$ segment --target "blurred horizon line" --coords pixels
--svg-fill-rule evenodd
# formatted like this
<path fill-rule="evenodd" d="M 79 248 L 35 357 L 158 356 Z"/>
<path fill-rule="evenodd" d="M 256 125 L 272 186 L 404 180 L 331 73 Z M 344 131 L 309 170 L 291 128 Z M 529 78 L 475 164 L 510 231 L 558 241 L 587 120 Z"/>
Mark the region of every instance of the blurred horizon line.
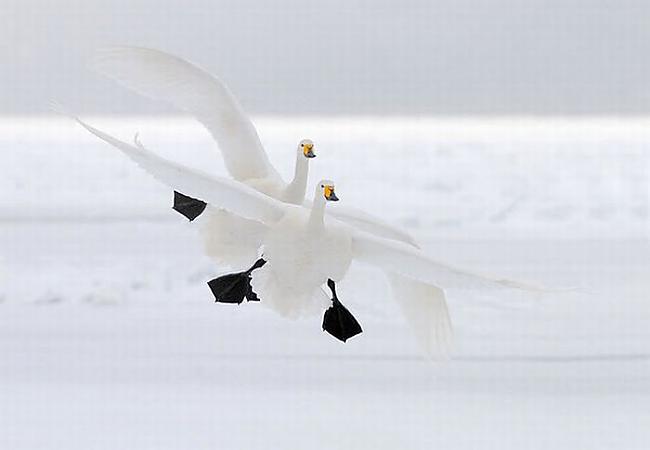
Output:
<path fill-rule="evenodd" d="M 650 115 L 628 117 L 610 115 L 574 116 L 466 116 L 424 116 L 276 115 L 255 115 L 250 117 L 263 141 L 271 136 L 292 135 L 309 136 L 313 138 L 326 139 L 366 134 L 399 141 L 409 134 L 418 135 L 436 135 L 438 139 L 502 139 L 505 135 L 511 140 L 525 141 L 533 139 L 554 140 L 572 138 L 600 142 L 606 139 L 624 137 L 626 141 L 647 142 L 650 137 Z M 192 116 L 182 114 L 162 115 L 76 114 L 85 121 L 105 131 L 122 135 L 125 128 L 130 128 L 131 132 L 153 130 L 159 135 L 168 137 L 178 133 L 197 133 L 197 137 L 211 139 L 207 130 Z M 56 113 L 37 115 L 0 115 L 0 135 L 24 134 L 34 138 L 47 138 L 56 141 L 61 135 L 62 130 L 79 126 L 70 118 Z"/>

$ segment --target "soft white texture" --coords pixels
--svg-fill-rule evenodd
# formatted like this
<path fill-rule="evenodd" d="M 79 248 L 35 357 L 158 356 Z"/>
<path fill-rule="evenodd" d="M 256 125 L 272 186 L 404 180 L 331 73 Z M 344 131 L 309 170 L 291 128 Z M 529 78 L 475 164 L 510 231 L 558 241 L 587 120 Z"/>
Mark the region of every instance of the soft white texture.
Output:
<path fill-rule="evenodd" d="M 220 266 L 226 266 L 241 269 L 249 267 L 258 257 L 258 249 L 267 227 L 257 221 L 237 216 L 223 209 L 208 205 L 205 211 L 198 219 L 200 223 L 199 231 L 202 238 L 205 253 Z"/>
<path fill-rule="evenodd" d="M 233 94 L 220 79 L 190 62 L 170 54 L 152 49 L 133 47 L 116 47 L 98 51 L 91 62 L 92 68 L 128 88 L 148 97 L 165 101 L 193 115 L 211 134 L 219 146 L 227 168 L 234 179 L 243 182 L 268 195 L 284 202 L 299 204 L 304 200 L 309 160 L 304 154 L 301 147 L 302 141 L 297 145 L 294 179 L 289 183 L 284 182 L 278 172 L 270 163 L 253 124 Z"/>
<path fill-rule="evenodd" d="M 191 114 L 206 127 L 220 146 L 226 166 L 235 179 L 242 181 L 252 179 L 268 179 L 281 183 L 281 178 L 269 162 L 266 153 L 263 149 L 255 128 L 235 97 L 223 82 L 211 74 L 185 60 L 163 52 L 151 49 L 131 47 L 117 47 L 103 50 L 97 53 L 91 62 L 92 68 L 118 82 L 124 86 L 150 98 L 163 100 Z"/>
<path fill-rule="evenodd" d="M 331 181 L 321 180 L 316 186 L 313 208 L 309 209 L 301 208 L 291 208 L 280 221 L 271 225 L 263 240 L 264 250 L 264 258 L 269 262 L 260 270 L 253 273 L 253 289 L 270 306 L 284 316 L 297 317 L 309 312 L 322 312 L 328 305 L 330 299 L 322 294 L 321 286 L 330 278 L 337 282 L 344 277 L 352 260 L 352 252 L 351 235 L 346 226 L 338 221 L 328 221 L 326 226 L 324 220 L 326 201 L 323 191 L 323 185 L 333 185 Z M 262 274 L 260 278 L 256 278 L 258 272 Z"/>
<path fill-rule="evenodd" d="M 93 69 L 126 87 L 148 97 L 165 101 L 193 115 L 212 134 L 220 149 L 227 168 L 232 177 L 274 198 L 287 203 L 300 204 L 304 202 L 309 166 L 309 159 L 304 156 L 300 143 L 296 150 L 295 170 L 293 180 L 286 184 L 269 161 L 253 124 L 226 85 L 217 77 L 188 61 L 173 55 L 157 50 L 137 47 L 114 47 L 97 52 L 91 63 Z M 410 235 L 378 218 L 346 206 L 339 206 L 331 214 L 343 221 L 382 237 L 399 240 L 415 245 L 416 243 Z M 223 221 L 204 221 L 205 235 L 211 234 L 210 247 L 215 252 L 220 244 L 223 248 L 223 254 L 230 254 L 239 241 L 246 242 L 246 238 L 238 235 L 237 221 L 233 218 L 227 220 L 229 229 Z M 252 249 L 241 249 L 249 254 Z"/>
<path fill-rule="evenodd" d="M 466 288 L 491 286 L 532 289 L 511 281 L 492 278 L 467 272 L 430 259 L 418 249 L 404 243 L 382 238 L 357 230 L 330 217 L 324 218 L 325 204 L 320 181 L 316 188 L 317 193 L 311 210 L 281 202 L 261 194 L 245 185 L 205 174 L 157 156 L 140 145 L 134 146 L 118 140 L 86 124 L 77 118 L 78 122 L 92 133 L 119 149 L 157 179 L 173 188 L 256 222 L 269 228 L 262 240 L 268 264 L 261 270 L 267 273 L 264 283 L 255 283 L 266 303 L 282 315 L 293 317 L 301 315 L 322 299 L 321 286 L 329 277 L 337 281 L 344 277 L 353 258 L 378 267 L 390 274 L 399 274 L 399 278 L 393 278 L 393 286 L 399 293 L 405 285 L 403 302 L 413 302 L 402 308 L 424 350 L 438 354 L 450 341 L 451 326 L 444 304 L 444 296 L 438 286 Z M 428 305 L 425 309 L 416 305 Z M 425 303 L 432 298 L 433 304 Z"/>
<path fill-rule="evenodd" d="M 270 163 L 253 124 L 226 85 L 214 75 L 183 59 L 157 50 L 132 47 L 119 47 L 98 52 L 92 64 L 93 68 L 124 86 L 148 97 L 165 101 L 193 115 L 211 134 L 218 144 L 229 172 L 234 178 L 272 197 L 287 203 L 311 205 L 304 199 L 309 167 L 309 161 L 301 150 L 306 141 L 301 141 L 296 150 L 294 179 L 287 185 Z M 244 269 L 257 254 L 262 234 L 257 223 L 210 206 L 200 221 L 205 251 L 217 263 L 237 269 Z M 407 233 L 375 217 L 358 210 L 342 205 L 332 214 L 341 220 L 367 232 L 417 246 L 416 241 Z M 260 274 L 266 282 L 256 282 L 256 289 L 268 299 L 281 299 L 291 305 L 306 305 L 312 303 L 301 296 L 311 300 L 314 296 L 297 294 L 292 282 L 273 282 L 265 274 L 272 273 L 277 265 L 272 264 Z M 290 315 L 294 313 L 277 304 L 279 310 Z M 323 294 L 318 290 L 317 297 L 322 301 Z M 444 301 L 444 292 L 438 290 Z"/>
<path fill-rule="evenodd" d="M 148 97 L 165 101 L 193 115 L 211 134 L 218 144 L 228 170 L 235 180 L 241 181 L 261 192 L 284 202 L 299 204 L 304 200 L 309 164 L 309 159 L 304 155 L 302 147 L 304 140 L 297 145 L 294 178 L 290 183 L 286 183 L 270 163 L 253 124 L 233 94 L 220 79 L 186 60 L 157 50 L 132 47 L 115 47 L 98 52 L 91 63 L 95 70 L 113 79 L 122 85 Z M 257 253 L 257 247 L 252 245 L 249 232 L 250 224 L 224 211 L 220 212 L 211 211 L 200 223 L 206 252 L 221 264 L 241 269 L 250 262 L 244 262 L 245 256 Z"/>
<path fill-rule="evenodd" d="M 405 318 L 409 324 L 418 343 L 427 354 L 434 355 L 446 356 L 445 352 L 449 351 L 452 345 L 453 335 L 452 325 L 444 291 L 433 284 L 424 283 L 395 273 L 387 273 L 389 279 L 393 298 L 398 304 Z"/>

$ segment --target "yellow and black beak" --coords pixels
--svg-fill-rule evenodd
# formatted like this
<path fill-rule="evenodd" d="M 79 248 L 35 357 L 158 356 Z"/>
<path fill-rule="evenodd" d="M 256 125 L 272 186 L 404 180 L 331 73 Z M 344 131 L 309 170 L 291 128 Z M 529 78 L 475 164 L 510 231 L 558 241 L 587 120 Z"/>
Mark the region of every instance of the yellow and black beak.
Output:
<path fill-rule="evenodd" d="M 306 158 L 312 158 L 316 157 L 316 155 L 313 150 L 314 144 L 309 143 L 311 144 L 303 144 L 303 153 Z"/>
<path fill-rule="evenodd" d="M 339 201 L 339 198 L 336 196 L 333 185 L 326 185 L 324 188 L 324 195 L 326 200 L 331 201 Z"/>

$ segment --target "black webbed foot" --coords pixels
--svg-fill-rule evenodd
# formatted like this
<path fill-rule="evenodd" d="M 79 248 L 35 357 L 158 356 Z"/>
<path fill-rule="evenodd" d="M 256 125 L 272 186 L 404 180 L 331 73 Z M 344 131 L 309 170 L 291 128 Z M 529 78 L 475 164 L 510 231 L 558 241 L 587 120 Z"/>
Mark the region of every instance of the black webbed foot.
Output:
<path fill-rule="evenodd" d="M 238 304 L 242 303 L 245 298 L 248 301 L 259 301 L 259 298 L 252 288 L 251 283 L 252 276 L 251 275 L 252 271 L 261 267 L 267 262 L 264 259 L 260 258 L 246 271 L 232 274 L 228 274 L 214 279 L 208 282 L 208 284 L 215 298 L 215 302 L 226 303 L 234 303 Z"/>
<path fill-rule="evenodd" d="M 328 286 L 332 292 L 332 306 L 325 311 L 322 325 L 323 329 L 336 338 L 343 342 L 356 335 L 362 333 L 362 328 L 358 322 L 345 306 L 342 305 L 337 296 L 335 288 L 335 283 L 331 278 L 328 282 Z"/>
<path fill-rule="evenodd" d="M 249 290 L 250 280 L 245 272 L 239 272 L 241 273 L 230 274 L 219 277 L 208 282 L 208 284 L 215 298 L 215 301 L 221 303 L 242 303 Z"/>
<path fill-rule="evenodd" d="M 181 214 L 191 221 L 203 213 L 207 205 L 205 202 L 193 198 L 185 195 L 174 190 L 174 200 L 173 209 Z"/>

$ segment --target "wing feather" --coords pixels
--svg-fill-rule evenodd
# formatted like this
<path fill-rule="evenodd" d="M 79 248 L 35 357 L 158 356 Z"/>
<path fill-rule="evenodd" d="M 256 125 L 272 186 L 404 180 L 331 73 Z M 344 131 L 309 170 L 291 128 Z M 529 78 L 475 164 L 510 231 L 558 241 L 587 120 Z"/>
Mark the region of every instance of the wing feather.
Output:
<path fill-rule="evenodd" d="M 402 242 L 380 238 L 357 230 L 353 230 L 352 243 L 353 257 L 358 260 L 378 267 L 388 272 L 399 274 L 409 278 L 444 288 L 472 289 L 490 287 L 510 288 L 541 292 L 546 290 L 510 280 L 487 276 L 460 269 L 431 259 L 418 249 Z"/>
<path fill-rule="evenodd" d="M 393 297 L 398 304 L 403 314 L 411 328 L 419 344 L 430 357 L 447 357 L 451 349 L 453 338 L 452 325 L 447 306 L 446 297 L 444 291 L 436 286 L 414 280 L 397 274 L 392 273 L 388 275 L 393 293 Z"/>
<path fill-rule="evenodd" d="M 277 172 L 270 163 L 253 124 L 235 97 L 221 80 L 199 67 L 185 60 L 158 50 L 135 47 L 115 47 L 98 51 L 90 63 L 92 69 L 114 80 L 123 86 L 151 98 L 165 101 L 191 114 L 210 132 L 220 147 L 227 169 L 236 180 L 242 181 L 256 178 L 279 177 Z"/>
<path fill-rule="evenodd" d="M 355 208 L 342 205 L 337 205 L 333 208 L 328 208 L 328 214 L 343 222 L 348 224 L 362 231 L 384 238 L 403 242 L 417 248 L 420 248 L 414 238 L 407 232 L 396 227 L 377 217 Z"/>
<path fill-rule="evenodd" d="M 241 183 L 227 179 L 209 175 L 205 173 L 173 162 L 163 158 L 148 150 L 136 139 L 136 145 L 129 144 L 120 140 L 89 125 L 77 117 L 70 116 L 89 132 L 120 150 L 128 157 L 157 179 L 175 190 L 231 212 L 245 218 L 259 221 L 268 224 L 274 223 L 284 215 L 288 206 L 262 194 Z"/>

